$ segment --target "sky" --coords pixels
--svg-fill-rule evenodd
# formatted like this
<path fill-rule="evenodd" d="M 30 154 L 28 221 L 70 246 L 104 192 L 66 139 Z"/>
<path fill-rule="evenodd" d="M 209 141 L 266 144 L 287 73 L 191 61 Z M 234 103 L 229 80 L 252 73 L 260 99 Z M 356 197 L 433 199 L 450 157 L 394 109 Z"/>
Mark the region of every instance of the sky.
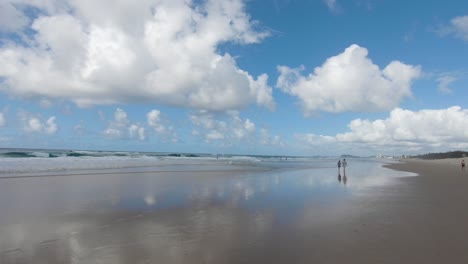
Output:
<path fill-rule="evenodd" d="M 60 0 L 0 0 L 0 148 L 34 148 L 273 155 L 336 155 L 347 154 L 360 156 L 418 154 L 468 149 L 468 2 L 463 0 L 438 1 L 366 0 Z"/>

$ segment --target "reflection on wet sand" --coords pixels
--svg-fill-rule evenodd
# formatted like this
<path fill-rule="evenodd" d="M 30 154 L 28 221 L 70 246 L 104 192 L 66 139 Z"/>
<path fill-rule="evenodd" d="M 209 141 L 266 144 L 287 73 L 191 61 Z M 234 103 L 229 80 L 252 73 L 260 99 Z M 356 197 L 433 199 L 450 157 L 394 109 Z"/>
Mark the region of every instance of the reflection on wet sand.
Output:
<path fill-rule="evenodd" d="M 112 215 L 95 222 L 96 216 L 92 214 L 71 216 L 75 221 L 94 223 L 86 228 L 71 230 L 64 236 L 58 239 L 42 241 L 34 244 L 31 253 L 20 249 L 2 252 L 2 263 L 144 263 L 156 260 L 162 263 L 188 263 L 199 262 L 219 263 L 225 261 L 228 254 L 227 250 L 242 242 L 254 245 L 265 240 L 265 235 L 271 231 L 272 225 L 272 214 L 266 211 L 251 214 L 242 210 L 229 208 L 222 205 L 215 205 L 200 208 L 197 203 L 190 207 L 176 210 L 171 209 L 154 212 L 150 211 L 138 214 L 118 215 Z"/>
<path fill-rule="evenodd" d="M 93 176 L 14 179 L 4 179 L 0 185 L 0 263 L 62 263 L 228 263 L 246 261 L 249 256 L 263 256 L 261 252 L 266 252 L 263 261 L 280 263 L 275 257 L 284 244 L 299 238 L 302 229 L 309 229 L 318 222 L 325 223 L 338 211 L 342 197 L 352 195 L 352 191 L 381 182 L 375 175 L 353 176 L 353 181 L 346 189 L 336 185 L 336 178 L 329 176 L 336 170 L 333 163 L 329 168 L 306 170 L 297 170 L 255 173 L 185 172 L 158 174 L 128 174 Z M 305 250 L 296 253 L 306 255 L 311 252 Z M 348 178 L 343 174 L 342 180 L 345 185 Z M 16 201 L 11 204 L 4 201 Z"/>

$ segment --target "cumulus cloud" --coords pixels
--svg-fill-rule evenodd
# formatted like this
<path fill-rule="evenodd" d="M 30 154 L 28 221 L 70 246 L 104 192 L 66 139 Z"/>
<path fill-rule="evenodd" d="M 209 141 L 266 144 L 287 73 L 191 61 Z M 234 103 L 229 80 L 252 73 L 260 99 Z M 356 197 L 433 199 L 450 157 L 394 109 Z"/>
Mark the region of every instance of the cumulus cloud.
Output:
<path fill-rule="evenodd" d="M 161 113 L 159 110 L 155 110 L 155 109 L 147 113 L 147 121 L 148 125 L 152 128 L 159 134 L 161 134 L 165 132 L 166 131 L 166 127 L 162 124 L 161 119 Z"/>
<path fill-rule="evenodd" d="M 46 134 L 50 134 L 51 135 L 56 133 L 58 129 L 58 127 L 56 123 L 56 117 L 54 116 L 47 119 L 47 120 L 44 127 L 44 130 Z"/>
<path fill-rule="evenodd" d="M 142 141 L 146 140 L 146 134 L 145 127 L 137 123 L 133 123 L 129 120 L 128 115 L 123 109 L 117 108 L 114 113 L 114 120 L 110 121 L 107 128 L 103 131 L 103 135 L 109 138 L 118 139 L 134 139 Z"/>
<path fill-rule="evenodd" d="M 178 142 L 178 137 L 174 130 L 173 126 L 169 124 L 168 120 L 163 120 L 161 112 L 158 110 L 154 109 L 149 112 L 148 112 L 146 116 L 147 118 L 147 123 L 150 128 L 159 136 L 164 140 L 166 140 L 170 139 L 170 141 L 174 142 Z"/>
<path fill-rule="evenodd" d="M 13 32 L 21 29 L 25 27 L 29 22 L 28 17 L 24 15 L 22 11 L 16 7 L 13 3 L 9 2 L 5 2 L 1 1 L 0 4 L 0 31 L 7 32 Z"/>
<path fill-rule="evenodd" d="M 229 113 L 231 120 L 232 134 L 235 139 L 237 139 L 241 140 L 255 133 L 256 129 L 255 125 L 252 121 L 247 118 L 247 119 L 243 120 L 239 117 L 239 113 L 237 111 L 233 111 Z"/>
<path fill-rule="evenodd" d="M 191 132 L 193 136 L 203 136 L 207 142 L 222 140 L 228 144 L 245 140 L 250 140 L 255 136 L 256 128 L 254 123 L 249 118 L 243 119 L 241 118 L 238 111 L 230 111 L 224 116 L 217 116 L 212 113 L 205 111 L 200 111 L 190 116 L 191 121 L 197 129 Z"/>
<path fill-rule="evenodd" d="M 198 111 L 190 116 L 190 119 L 194 127 L 192 131 L 192 136 L 202 138 L 205 142 L 215 144 L 226 147 L 244 143 L 265 147 L 265 146 L 277 148 L 284 147 L 286 144 L 282 138 L 278 135 L 271 134 L 266 128 L 258 128 L 256 124 L 251 119 L 241 117 L 239 111 L 228 111 L 227 113 L 217 114 L 207 111 Z"/>
<path fill-rule="evenodd" d="M 304 71 L 304 67 L 294 69 L 286 66 L 278 66 L 279 75 L 276 86 L 283 91 L 299 98 L 306 115 L 319 111 L 331 112 L 358 111 L 376 111 L 389 110 L 397 106 L 404 97 L 411 96 L 411 83 L 422 74 L 419 66 L 407 65 L 398 61 L 393 61 L 382 70 L 367 57 L 369 50 L 354 44 L 347 48 L 341 54 L 328 58 L 322 66 L 315 68 L 313 73 L 304 76 L 301 72 Z"/>
<path fill-rule="evenodd" d="M 356 119 L 351 121 L 348 126 L 350 131 L 332 136 L 322 136 L 311 134 L 305 135 L 301 135 L 302 142 L 307 142 L 310 146 L 321 145 L 327 145 L 336 147 L 345 144 L 352 144 L 355 150 L 358 148 L 385 152 L 389 150 L 404 152 L 409 150 L 416 151 L 443 151 L 452 149 L 463 149 L 468 147 L 468 110 L 458 106 L 454 106 L 447 109 L 426 110 L 414 111 L 406 110 L 399 108 L 392 110 L 389 117 L 385 119 L 370 120 L 364 119 Z"/>
<path fill-rule="evenodd" d="M 354 141 L 370 142 L 378 144 L 386 144 L 394 142 L 413 144 L 428 144 L 441 146 L 445 144 L 451 144 L 456 145 L 463 144 L 467 145 L 468 133 L 468 125 L 466 121 L 468 117 L 468 110 L 455 106 L 447 109 L 437 110 L 422 110 L 415 112 L 398 108 L 391 111 L 390 117 L 384 120 L 375 120 L 375 121 L 356 119 L 349 124 L 350 132 L 337 135 L 337 139 L 343 142 Z"/>
<path fill-rule="evenodd" d="M 21 110 L 18 114 L 18 118 L 23 130 L 28 133 L 36 133 L 52 135 L 56 134 L 59 128 L 56 122 L 56 117 L 54 116 L 49 117 L 45 122 L 41 117 Z"/>
<path fill-rule="evenodd" d="M 210 113 L 206 111 L 201 111 L 197 113 L 190 116 L 191 123 L 197 127 L 203 130 L 203 133 L 197 130 L 192 132 L 192 135 L 200 135 L 204 136 L 205 140 L 208 141 L 224 139 L 225 135 L 228 131 L 227 122 L 223 121 L 216 120 L 214 114 Z"/>
<path fill-rule="evenodd" d="M 263 128 L 261 128 L 259 132 L 259 143 L 262 145 L 267 145 L 272 146 L 281 147 L 285 146 L 285 144 L 279 135 L 270 135 L 270 133 L 267 129 Z"/>
<path fill-rule="evenodd" d="M 460 16 L 452 19 L 448 25 L 441 26 L 435 30 L 441 36 L 452 35 L 465 41 L 468 41 L 468 16 Z"/>
<path fill-rule="evenodd" d="M 146 138 L 145 128 L 143 127 L 141 127 L 135 124 L 131 124 L 129 128 L 128 127 L 129 137 L 133 139 L 137 139 L 141 141 L 144 141 Z"/>
<path fill-rule="evenodd" d="M 1 5 L 13 11 L 9 13 L 11 25 L 0 23 L 5 29 L 21 36 L 21 40 L 9 39 L 0 49 L 0 91 L 27 98 L 68 99 L 81 106 L 133 102 L 153 102 L 175 106 L 218 111 L 239 109 L 250 104 L 257 104 L 272 109 L 275 105 L 272 95 L 272 90 L 267 83 L 268 77 L 265 73 L 257 77 L 238 67 L 235 58 L 228 53 L 220 54 L 219 49 L 220 44 L 231 43 L 241 45 L 258 43 L 268 36 L 268 32 L 256 30 L 256 24 L 245 11 L 243 0 L 215 0 L 197 1 L 193 0 L 129 1 L 94 1 L 84 0 L 42 1 L 8 0 Z M 27 8 L 34 8 L 38 10 L 36 17 L 26 15 Z"/>

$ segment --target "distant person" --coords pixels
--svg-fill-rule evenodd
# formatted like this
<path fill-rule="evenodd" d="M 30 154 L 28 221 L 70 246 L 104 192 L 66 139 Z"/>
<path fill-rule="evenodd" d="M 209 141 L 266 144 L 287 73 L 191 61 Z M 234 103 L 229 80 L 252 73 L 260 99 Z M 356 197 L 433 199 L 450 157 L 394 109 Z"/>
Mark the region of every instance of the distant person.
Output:
<path fill-rule="evenodd" d="M 338 161 L 337 165 L 339 174 L 340 174 L 341 168 L 341 160 L 338 160 Z"/>
<path fill-rule="evenodd" d="M 465 162 L 463 159 L 461 162 L 461 169 L 463 173 L 465 170 Z"/>
<path fill-rule="evenodd" d="M 343 159 L 342 165 L 343 167 L 344 175 L 346 173 L 346 169 L 347 163 L 346 159 Z"/>

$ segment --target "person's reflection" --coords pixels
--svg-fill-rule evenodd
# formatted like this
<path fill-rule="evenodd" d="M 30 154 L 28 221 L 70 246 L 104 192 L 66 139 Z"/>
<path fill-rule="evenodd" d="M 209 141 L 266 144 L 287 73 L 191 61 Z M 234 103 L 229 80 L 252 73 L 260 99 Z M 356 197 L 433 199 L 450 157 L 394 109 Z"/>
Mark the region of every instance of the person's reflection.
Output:
<path fill-rule="evenodd" d="M 347 177 L 345 173 L 343 176 L 343 182 L 345 186 L 347 182 Z"/>
<path fill-rule="evenodd" d="M 341 184 L 341 178 L 342 180 L 340 172 L 338 175 L 338 180 Z"/>

